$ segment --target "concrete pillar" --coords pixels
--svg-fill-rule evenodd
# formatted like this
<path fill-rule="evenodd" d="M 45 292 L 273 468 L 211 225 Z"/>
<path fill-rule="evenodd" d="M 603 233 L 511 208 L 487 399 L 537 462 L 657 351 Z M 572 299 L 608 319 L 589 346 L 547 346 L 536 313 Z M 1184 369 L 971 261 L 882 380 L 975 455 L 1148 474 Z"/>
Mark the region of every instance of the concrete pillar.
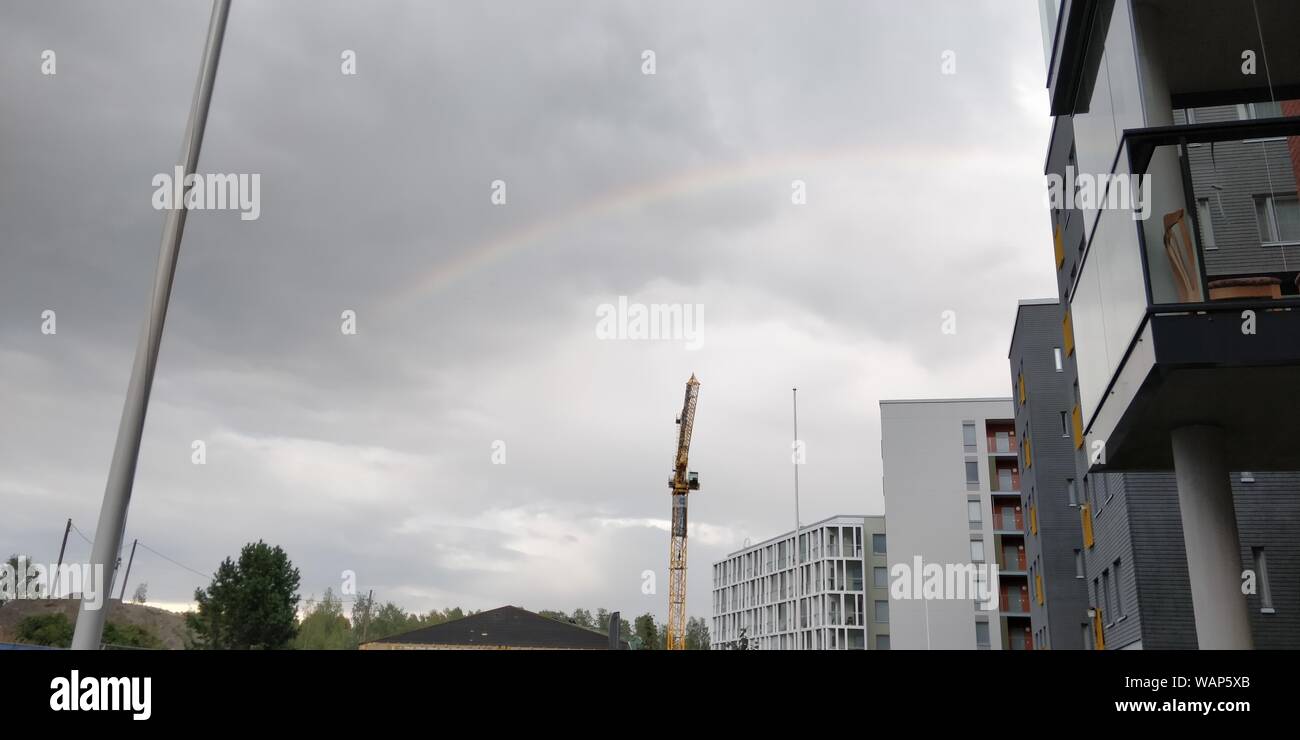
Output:
<path fill-rule="evenodd" d="M 1224 433 L 1221 428 L 1205 425 L 1189 425 L 1171 431 L 1172 447 L 1198 643 L 1200 649 L 1253 649 L 1247 601 L 1241 590 L 1241 554 L 1229 472 L 1226 461 Z"/>

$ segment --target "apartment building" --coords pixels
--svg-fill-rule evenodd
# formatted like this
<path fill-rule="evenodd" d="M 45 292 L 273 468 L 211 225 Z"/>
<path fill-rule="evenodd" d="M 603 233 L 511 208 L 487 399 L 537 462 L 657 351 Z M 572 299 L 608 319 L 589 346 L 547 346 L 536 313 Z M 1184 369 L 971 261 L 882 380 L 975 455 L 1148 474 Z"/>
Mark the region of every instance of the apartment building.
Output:
<path fill-rule="evenodd" d="M 1067 371 L 1061 336 L 1061 306 L 1055 298 L 1019 301 L 1009 353 L 1015 425 L 1021 439 L 1032 439 L 1033 451 L 1032 464 L 1021 471 L 1021 505 L 1026 513 L 1025 544 L 1031 590 L 1030 617 L 1035 649 L 1082 649 L 1086 644 L 1079 624 L 1087 624 L 1088 595 L 1079 510 L 1080 499 L 1076 468 L 1076 447 L 1069 401 L 1073 379 Z"/>
<path fill-rule="evenodd" d="M 903 578 L 922 580 L 917 571 L 936 568 L 946 574 L 968 569 L 989 575 L 979 586 L 994 598 L 982 599 L 970 591 L 925 594 L 922 589 L 890 589 L 890 644 L 893 649 L 1034 649 L 1030 612 L 1029 569 L 1025 544 L 1026 515 L 1021 499 L 1021 470 L 1032 463 L 1032 447 L 1018 438 L 1010 398 L 881 401 L 883 480 L 891 586 Z"/>
<path fill-rule="evenodd" d="M 831 650 L 889 649 L 889 607 L 886 586 L 879 586 L 881 569 L 885 567 L 885 537 L 883 517 L 840 515 L 810 524 L 744 548 L 713 564 L 711 649 L 739 649 L 743 643 L 748 649 Z"/>
<path fill-rule="evenodd" d="M 1295 198 L 1300 169 L 1300 48 L 1290 42 L 1289 30 L 1300 26 L 1300 4 L 1282 0 L 1224 3 L 1207 0 L 1042 0 L 1049 97 L 1054 123 L 1044 171 L 1074 185 L 1094 187 L 1096 200 L 1053 208 L 1051 216 L 1059 295 L 1061 375 L 1022 382 L 1013 359 L 1013 385 L 1027 387 L 1026 423 L 1039 429 L 1033 400 L 1053 397 L 1064 383 L 1076 472 L 1064 489 L 1079 513 L 1082 576 L 1089 606 L 1077 619 L 1079 640 L 1091 648 L 1209 648 L 1294 647 L 1300 609 L 1298 537 L 1300 448 L 1291 443 L 1300 427 L 1300 353 L 1300 206 Z M 1038 621 L 1048 629 L 1048 644 L 1064 645 L 1071 618 L 1047 607 Z M 1139 204 L 1114 197 L 1134 175 L 1145 179 Z M 1050 608 L 1059 589 L 1047 578 L 1044 599 Z M 1074 545 L 1042 541 L 1040 554 Z M 1246 571 L 1256 590 L 1241 594 Z"/>

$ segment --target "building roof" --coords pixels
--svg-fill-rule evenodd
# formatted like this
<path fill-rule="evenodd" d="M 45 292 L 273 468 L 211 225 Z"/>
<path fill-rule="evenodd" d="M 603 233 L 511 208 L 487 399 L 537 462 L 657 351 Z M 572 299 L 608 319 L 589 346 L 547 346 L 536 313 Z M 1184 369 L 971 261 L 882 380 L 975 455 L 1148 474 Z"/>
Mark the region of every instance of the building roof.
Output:
<path fill-rule="evenodd" d="M 792 529 L 758 542 L 746 545 L 739 549 L 730 553 L 722 560 L 714 561 L 715 565 L 742 553 L 765 546 L 782 539 L 793 537 L 796 530 Z M 884 519 L 884 515 L 839 514 L 808 524 L 800 524 L 799 529 L 801 533 L 829 523 L 835 520 L 848 519 Z"/>
<path fill-rule="evenodd" d="M 608 649 L 608 637 L 600 632 L 545 617 L 518 607 L 508 605 L 436 625 L 422 628 L 372 641 L 376 643 L 478 647 L 502 647 L 548 649 Z"/>

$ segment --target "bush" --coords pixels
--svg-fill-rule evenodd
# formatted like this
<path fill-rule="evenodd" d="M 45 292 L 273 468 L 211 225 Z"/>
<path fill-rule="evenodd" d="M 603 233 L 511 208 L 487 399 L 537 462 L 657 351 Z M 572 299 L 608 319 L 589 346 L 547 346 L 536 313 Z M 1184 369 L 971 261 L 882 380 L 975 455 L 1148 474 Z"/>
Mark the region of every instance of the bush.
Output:
<path fill-rule="evenodd" d="M 70 648 L 75 627 L 63 613 L 31 616 L 24 618 L 19 624 L 17 630 L 17 641 L 22 643 L 64 648 Z M 144 628 L 133 625 L 125 625 L 109 622 L 105 627 L 102 640 L 103 644 L 115 646 L 162 649 L 162 642 L 155 634 Z"/>
<path fill-rule="evenodd" d="M 73 626 L 64 614 L 47 614 L 27 617 L 20 622 L 17 629 L 17 641 L 22 643 L 65 648 L 70 647 L 73 634 Z"/>

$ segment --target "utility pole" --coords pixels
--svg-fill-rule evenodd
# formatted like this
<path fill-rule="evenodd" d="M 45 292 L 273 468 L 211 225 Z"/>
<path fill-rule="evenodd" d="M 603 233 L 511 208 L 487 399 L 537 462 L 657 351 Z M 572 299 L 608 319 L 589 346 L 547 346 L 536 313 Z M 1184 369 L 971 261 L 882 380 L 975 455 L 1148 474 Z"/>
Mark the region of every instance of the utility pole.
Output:
<path fill-rule="evenodd" d="M 66 543 L 69 535 L 72 524 L 72 519 L 68 517 L 58 557 L 58 564 L 55 571 L 55 578 L 50 596 L 53 598 L 58 598 L 58 583 L 66 547 Z"/>
<path fill-rule="evenodd" d="M 134 556 L 138 543 L 138 539 L 134 539 L 133 544 L 124 576 L 123 583 L 119 597 L 119 601 L 125 603 L 124 598 L 124 594 L 127 587 L 127 581 L 131 567 L 133 563 Z"/>
<path fill-rule="evenodd" d="M 161 246 L 153 284 L 149 309 L 138 343 L 92 549 L 91 568 L 103 574 L 121 548 L 148 403 L 187 213 L 185 202 L 192 186 L 182 181 L 183 198 L 166 212 Z M 196 171 L 231 0 L 213 0 L 210 22 L 183 143 L 181 165 L 187 181 Z M 90 608 L 83 592 L 72 643 L 72 649 L 86 650 L 99 649 L 106 617 L 105 608 Z"/>
<path fill-rule="evenodd" d="M 794 442 L 795 446 L 793 459 L 794 465 L 794 484 L 796 523 L 794 543 L 795 555 L 796 592 L 795 631 L 797 649 L 802 649 L 803 636 L 801 616 L 802 574 L 800 555 L 800 541 L 801 531 L 799 493 L 799 475 L 798 477 L 800 444 L 797 428 L 797 388 L 792 388 Z"/>

